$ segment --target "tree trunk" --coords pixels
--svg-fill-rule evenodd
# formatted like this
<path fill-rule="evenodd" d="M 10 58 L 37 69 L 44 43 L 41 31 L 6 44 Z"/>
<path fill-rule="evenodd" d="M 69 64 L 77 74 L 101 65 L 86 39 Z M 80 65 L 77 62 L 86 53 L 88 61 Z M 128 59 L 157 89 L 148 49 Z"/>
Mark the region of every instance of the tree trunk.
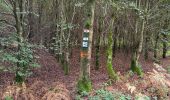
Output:
<path fill-rule="evenodd" d="M 92 48 L 93 34 L 93 26 L 94 20 L 95 14 L 94 16 L 95 12 L 94 14 L 95 10 L 95 0 L 89 0 L 89 3 L 91 1 L 92 2 L 91 7 L 91 14 L 90 18 L 91 16 L 90 21 L 90 26 L 89 39 L 89 43 L 88 56 L 88 61 L 89 61 L 87 65 L 88 65 L 88 71 L 90 76 L 90 64 L 92 53 Z"/>
<path fill-rule="evenodd" d="M 166 58 L 166 56 L 168 49 L 167 50 L 168 46 L 168 39 L 167 34 L 168 36 L 167 31 L 169 24 L 170 20 L 168 20 L 168 18 L 164 21 L 164 25 L 163 28 L 165 32 L 163 34 L 162 32 L 163 40 L 163 50 L 162 57 L 165 58 Z M 169 13 L 167 10 L 167 15 Z"/>
<path fill-rule="evenodd" d="M 114 31 L 115 33 L 116 34 L 112 36 L 115 36 L 113 37 L 114 39 L 113 43 L 113 47 L 112 51 L 113 53 L 112 57 L 115 57 L 117 46 L 117 34 L 118 34 L 117 30 L 118 30 L 116 26 Z"/>
<path fill-rule="evenodd" d="M 147 34 L 149 33 L 146 33 L 145 42 L 145 47 L 144 45 L 145 49 L 144 56 L 146 61 L 148 58 L 148 47 L 149 43 L 148 45 L 149 41 L 149 38 Z"/>
<path fill-rule="evenodd" d="M 143 20 L 142 18 L 141 26 L 141 30 L 140 35 L 139 46 L 138 44 L 137 49 L 135 48 L 132 53 L 132 57 L 131 66 L 132 71 L 137 73 L 138 75 L 143 76 L 142 67 L 138 62 L 139 62 L 139 58 L 142 51 L 144 38 L 144 33 L 145 27 L 147 16 L 143 16 L 144 18 Z M 135 35 L 138 36 L 138 31 L 139 19 L 137 19 L 136 22 L 136 30 L 135 28 L 136 32 L 135 30 Z M 147 13 L 149 3 L 148 0 L 144 3 L 146 4 L 145 7 L 145 12 Z M 140 1 L 136 0 L 139 1 L 135 3 L 137 4 L 139 9 L 141 8 L 141 0 L 138 0 Z"/>
<path fill-rule="evenodd" d="M 163 50 L 162 57 L 165 58 L 166 58 L 167 50 L 167 35 L 165 34 L 163 34 Z"/>
<path fill-rule="evenodd" d="M 144 31 L 145 25 L 145 21 L 143 19 L 142 24 L 142 26 L 140 36 L 140 40 L 138 49 L 137 54 L 137 62 L 139 59 L 140 55 L 142 51 L 144 38 Z"/>
<path fill-rule="evenodd" d="M 97 36 L 97 40 L 95 49 L 96 53 L 95 55 L 96 55 L 95 59 L 96 57 L 96 63 L 95 70 L 98 70 L 100 65 L 99 63 L 100 61 L 99 62 L 100 52 L 100 36 Z"/>
<path fill-rule="evenodd" d="M 139 58 L 142 51 L 143 41 L 144 31 L 144 27 L 145 23 L 143 19 L 142 24 L 142 29 L 140 35 L 140 40 L 137 50 L 135 50 L 136 48 L 133 50 L 132 55 L 131 65 L 131 69 L 132 71 L 137 73 L 138 75 L 143 76 L 142 67 L 138 62 L 139 62 Z"/>
<path fill-rule="evenodd" d="M 17 14 L 17 12 L 23 12 L 23 2 L 25 1 L 21 0 L 17 0 L 19 1 L 13 1 L 14 6 L 13 7 L 13 12 L 16 23 L 15 27 L 16 27 L 18 38 L 17 40 L 19 44 L 18 45 L 18 52 L 21 51 L 21 44 L 23 41 L 23 35 L 22 37 L 23 33 L 23 23 L 24 19 L 23 18 L 23 14 Z M 22 63 L 17 62 L 17 70 L 15 74 L 15 80 L 17 83 L 21 83 L 22 84 L 24 82 L 25 78 L 24 76 L 20 76 L 19 71 L 18 69 L 23 66 L 20 64 Z M 21 59 L 21 55 L 18 53 L 17 57 L 19 61 Z M 16 9 L 19 8 L 19 10 Z"/>
<path fill-rule="evenodd" d="M 102 25 L 102 20 L 103 22 L 102 16 L 98 21 L 98 33 L 96 39 L 96 45 L 95 49 L 96 53 L 95 51 L 96 55 L 95 53 L 96 65 L 95 63 L 96 67 L 95 65 L 95 70 L 98 70 L 100 66 L 100 60 L 99 62 L 100 54 L 100 45 L 101 39 Z"/>
<path fill-rule="evenodd" d="M 29 12 L 28 16 L 29 28 L 28 39 L 31 39 L 34 35 L 35 34 L 34 31 L 34 21 L 33 8 L 33 0 L 29 0 Z"/>
<path fill-rule="evenodd" d="M 66 48 L 65 53 L 65 58 L 64 67 L 64 71 L 65 75 L 68 75 L 69 71 L 69 60 L 70 62 L 69 55 L 70 53 L 68 44 L 67 43 L 65 50 Z"/>
<path fill-rule="evenodd" d="M 159 32 L 158 34 L 157 32 L 155 40 L 154 53 L 154 58 L 157 58 L 158 44 L 159 36 Z"/>
<path fill-rule="evenodd" d="M 95 4 L 95 0 L 89 0 L 87 4 L 87 8 L 85 9 L 89 9 L 88 10 L 87 14 L 88 12 L 87 19 L 85 25 L 85 29 L 86 27 L 85 31 L 89 31 L 89 32 L 88 36 L 88 46 L 87 50 L 83 50 L 83 46 L 82 45 L 81 56 L 81 67 L 80 78 L 77 85 L 78 91 L 78 92 L 82 92 L 84 91 L 88 92 L 91 91 L 92 87 L 90 77 L 90 64 L 92 51 L 92 47 L 93 33 L 93 24 L 94 20 Z M 88 32 L 86 32 L 83 34 L 85 35 L 85 33 L 88 33 Z"/>
<path fill-rule="evenodd" d="M 112 47 L 113 43 L 112 32 L 109 32 L 108 39 L 108 44 L 106 52 L 107 50 L 106 54 L 107 52 L 107 63 L 106 67 L 109 78 L 113 81 L 114 79 L 114 81 L 119 79 L 118 78 L 118 77 L 116 73 L 113 69 L 112 61 L 113 61 L 112 57 L 113 55 L 112 56 L 113 50 L 112 52 L 113 46 Z"/>

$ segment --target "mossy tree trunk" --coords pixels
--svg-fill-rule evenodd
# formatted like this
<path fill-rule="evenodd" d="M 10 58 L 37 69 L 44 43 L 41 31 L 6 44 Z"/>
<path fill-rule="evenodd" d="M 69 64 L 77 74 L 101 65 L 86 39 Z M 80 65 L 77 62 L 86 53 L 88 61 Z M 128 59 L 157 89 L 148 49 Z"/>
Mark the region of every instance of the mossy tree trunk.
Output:
<path fill-rule="evenodd" d="M 82 91 L 90 92 L 92 89 L 92 84 L 90 78 L 90 64 L 91 58 L 92 48 L 93 32 L 93 28 L 94 16 L 95 12 L 94 14 L 95 8 L 95 0 L 88 0 L 87 6 L 86 10 L 87 8 L 87 19 L 85 25 L 85 30 L 88 30 L 89 31 L 88 38 L 88 48 L 85 49 L 87 50 L 83 50 L 83 46 L 82 45 L 81 56 L 81 60 L 80 79 L 78 80 L 77 87 L 79 93 L 84 92 Z"/>
<path fill-rule="evenodd" d="M 145 27 L 147 16 L 143 15 L 143 18 L 141 20 L 141 28 L 142 29 L 138 29 L 140 25 L 139 26 L 140 20 L 139 18 L 141 17 L 137 18 L 135 28 L 135 36 L 139 36 L 140 36 L 138 45 L 137 46 L 133 45 L 134 47 L 132 53 L 131 66 L 131 70 L 141 76 L 143 75 L 142 68 L 142 67 L 139 63 L 139 58 L 142 52 L 143 45 L 144 39 L 144 35 Z M 149 4 L 148 0 L 145 2 L 145 6 L 144 11 L 146 14 L 148 11 L 148 6 Z M 141 7 L 141 0 L 137 0 L 136 4 L 139 9 L 143 9 Z M 137 37 L 134 38 L 136 43 L 136 40 L 137 42 L 136 38 Z M 140 30 L 140 32 L 138 31 Z"/>
<path fill-rule="evenodd" d="M 167 53 L 168 49 L 168 30 L 167 32 L 170 20 L 168 20 L 168 17 L 164 22 L 163 30 L 164 28 L 163 32 L 164 31 L 162 34 L 163 40 L 162 39 L 163 48 L 162 57 L 165 58 L 166 58 Z M 167 10 L 167 16 L 169 12 Z"/>
<path fill-rule="evenodd" d="M 112 36 L 112 32 L 109 32 L 108 41 L 107 54 L 107 67 L 106 65 L 108 75 L 111 80 L 118 80 L 118 77 L 116 73 L 113 69 L 112 60 L 113 60 L 112 57 L 112 45 L 113 41 Z"/>
<path fill-rule="evenodd" d="M 110 31 L 108 35 L 108 41 L 106 53 L 107 55 L 107 63 L 106 67 L 109 78 L 113 81 L 118 80 L 118 76 L 114 70 L 113 67 L 113 63 L 112 65 L 113 61 L 112 57 L 113 55 L 112 56 L 113 52 L 113 34 L 111 30 L 113 26 L 114 21 L 114 17 L 112 20 L 112 23 L 110 27 Z"/>
<path fill-rule="evenodd" d="M 162 41 L 163 45 L 163 50 L 162 57 L 165 58 L 166 58 L 167 50 L 167 35 L 166 34 L 162 34 L 163 38 L 163 43 Z"/>
<path fill-rule="evenodd" d="M 136 52 L 132 52 L 131 65 L 131 70 L 134 72 L 138 75 L 142 77 L 143 76 L 142 67 L 138 62 L 136 54 Z"/>

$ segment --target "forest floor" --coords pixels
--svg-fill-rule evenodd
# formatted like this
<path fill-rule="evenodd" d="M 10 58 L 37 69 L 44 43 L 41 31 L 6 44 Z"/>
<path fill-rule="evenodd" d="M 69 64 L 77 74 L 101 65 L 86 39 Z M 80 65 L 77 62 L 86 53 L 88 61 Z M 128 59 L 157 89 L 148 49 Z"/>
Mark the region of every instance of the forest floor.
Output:
<path fill-rule="evenodd" d="M 64 73 L 61 66 L 52 55 L 44 50 L 36 50 L 35 54 L 38 56 L 38 61 L 41 66 L 41 68 L 35 69 L 33 71 L 33 75 L 31 75 L 28 79 L 26 83 L 26 87 L 30 94 L 32 94 L 32 100 L 56 100 L 54 99 L 50 99 L 49 95 L 55 97 L 55 93 L 49 92 L 51 91 L 55 89 L 57 89 L 54 91 L 61 90 L 62 90 L 60 94 L 56 94 L 59 96 L 63 96 L 64 100 L 71 100 L 75 98 L 76 96 L 76 83 L 79 77 L 80 64 L 79 63 L 79 49 L 75 49 L 72 56 L 69 75 L 64 75 Z M 149 86 L 153 86 L 153 82 L 151 78 L 149 77 L 153 76 L 157 76 L 154 74 L 158 74 L 158 76 L 162 76 L 165 78 L 161 81 L 166 81 L 162 83 L 167 83 L 167 84 L 170 88 L 170 77 L 167 71 L 163 70 L 169 68 L 170 66 L 170 56 L 165 59 L 161 59 L 159 65 L 163 67 L 157 67 L 158 65 L 153 63 L 153 61 L 150 57 L 148 60 L 144 60 L 141 56 L 140 60 L 144 73 L 145 73 L 143 78 L 141 78 L 136 75 L 131 75 L 130 71 L 130 55 L 127 55 L 121 52 L 117 52 L 115 57 L 113 61 L 113 66 L 114 68 L 118 73 L 120 77 L 120 81 L 117 82 L 112 85 L 107 87 L 106 89 L 111 91 L 116 90 L 120 91 L 124 93 L 130 94 L 134 96 L 138 93 L 145 93 L 145 95 L 159 95 L 159 93 L 154 94 L 154 93 L 146 91 L 151 87 Z M 93 85 L 93 89 L 96 90 L 102 88 L 102 84 L 107 82 L 108 78 L 105 65 L 106 64 L 106 60 L 104 50 L 102 50 L 100 54 L 100 68 L 98 71 L 94 70 L 94 66 L 95 58 L 93 55 L 91 71 L 91 78 Z M 13 74 L 6 72 L 1 72 L 0 75 L 0 97 L 3 97 L 6 92 L 10 92 L 11 94 L 10 86 L 13 86 L 13 82 L 14 74 Z M 24 100 L 22 99 L 17 99 L 20 100 Z M 161 80 L 159 78 L 158 81 Z M 162 94 L 160 93 L 160 95 L 164 95 Z"/>

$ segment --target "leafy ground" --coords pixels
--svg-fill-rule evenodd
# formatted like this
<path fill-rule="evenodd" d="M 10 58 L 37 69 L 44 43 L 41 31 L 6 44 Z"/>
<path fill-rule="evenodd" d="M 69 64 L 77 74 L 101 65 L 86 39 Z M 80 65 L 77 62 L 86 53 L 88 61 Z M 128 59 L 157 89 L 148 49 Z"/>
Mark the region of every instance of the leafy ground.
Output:
<path fill-rule="evenodd" d="M 78 80 L 79 74 L 79 49 L 75 49 L 72 56 L 71 62 L 71 66 L 69 75 L 65 76 L 61 66 L 52 55 L 44 50 L 36 50 L 35 54 L 38 56 L 38 61 L 41 65 L 41 68 L 33 70 L 33 76 L 29 77 L 26 84 L 24 84 L 22 88 L 14 85 L 13 82 L 14 74 L 6 72 L 0 72 L 0 97 L 3 97 L 7 95 L 15 95 L 16 100 L 23 100 L 27 98 L 29 100 L 63 100 L 70 100 L 75 99 L 76 95 L 76 80 Z M 137 96 L 146 95 L 152 97 L 163 97 L 169 95 L 169 90 L 165 90 L 170 88 L 170 76 L 166 70 L 170 67 L 170 57 L 160 60 L 160 64 L 154 64 L 152 59 L 150 58 L 146 61 L 142 58 L 140 58 L 140 63 L 142 64 L 145 74 L 143 78 L 141 78 L 129 71 L 130 67 L 130 55 L 123 54 L 122 52 L 116 54 L 116 59 L 114 59 L 113 64 L 115 69 L 118 73 L 120 77 L 119 81 L 111 85 L 109 83 L 105 67 L 106 60 L 104 54 L 105 56 L 104 49 L 101 53 L 100 62 L 100 69 L 97 71 L 94 70 L 94 64 L 92 64 L 91 71 L 91 77 L 94 91 L 89 96 L 95 95 L 95 91 L 102 88 L 113 93 L 117 91 L 121 92 L 121 94 L 129 94 L 132 98 Z M 81 97 L 86 100 L 88 97 L 87 95 L 86 97 Z M 92 62 L 96 61 L 92 58 Z"/>

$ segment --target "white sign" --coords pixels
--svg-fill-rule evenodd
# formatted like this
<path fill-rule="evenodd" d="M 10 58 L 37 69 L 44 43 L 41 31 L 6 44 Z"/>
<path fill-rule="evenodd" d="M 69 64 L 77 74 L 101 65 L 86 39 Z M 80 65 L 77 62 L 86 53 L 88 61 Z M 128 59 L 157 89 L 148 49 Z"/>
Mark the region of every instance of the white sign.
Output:
<path fill-rule="evenodd" d="M 88 37 L 83 37 L 83 41 L 88 41 Z"/>
<path fill-rule="evenodd" d="M 85 32 L 89 33 L 91 31 L 87 29 L 84 29 L 84 33 Z"/>
<path fill-rule="evenodd" d="M 86 48 L 88 47 L 88 42 L 83 42 L 83 47 L 87 47 Z"/>

